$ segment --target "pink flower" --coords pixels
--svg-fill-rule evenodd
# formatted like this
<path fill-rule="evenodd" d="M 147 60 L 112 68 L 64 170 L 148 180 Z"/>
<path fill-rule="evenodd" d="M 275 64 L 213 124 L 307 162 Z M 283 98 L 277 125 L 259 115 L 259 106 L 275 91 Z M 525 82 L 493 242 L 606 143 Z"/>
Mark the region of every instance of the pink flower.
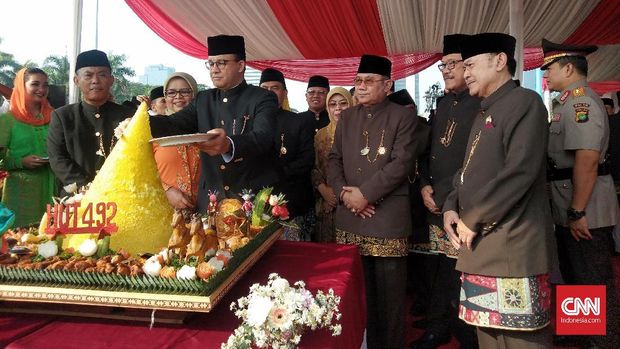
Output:
<path fill-rule="evenodd" d="M 274 307 L 269 314 L 268 319 L 269 325 L 274 328 L 283 329 L 281 328 L 289 327 L 290 323 L 290 315 L 285 308 L 279 307 Z"/>
<path fill-rule="evenodd" d="M 283 220 L 285 220 L 289 218 L 289 212 L 286 206 L 286 204 L 281 204 L 283 205 L 278 205 L 274 206 L 272 210 L 272 214 L 275 218 L 279 218 Z"/>

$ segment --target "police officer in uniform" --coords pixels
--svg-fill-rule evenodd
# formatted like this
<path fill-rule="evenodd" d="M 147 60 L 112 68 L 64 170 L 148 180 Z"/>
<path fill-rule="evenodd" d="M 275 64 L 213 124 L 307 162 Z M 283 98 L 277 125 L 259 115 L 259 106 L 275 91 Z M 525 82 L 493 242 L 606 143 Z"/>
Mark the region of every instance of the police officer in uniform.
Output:
<path fill-rule="evenodd" d="M 215 190 L 222 197 L 238 198 L 243 189 L 252 189 L 255 193 L 263 187 L 275 184 L 278 178 L 273 151 L 274 142 L 275 118 L 278 103 L 275 94 L 255 86 L 248 85 L 244 79 L 245 63 L 245 46 L 243 37 L 238 36 L 219 35 L 208 37 L 209 59 L 207 63 L 211 78 L 216 88 L 199 92 L 189 105 L 181 111 L 167 117 L 153 116 L 150 120 L 153 137 L 157 137 L 210 131 L 215 136 L 207 141 L 197 144 L 201 150 L 201 174 L 198 192 L 197 210 L 203 213 L 206 209 L 208 204 L 207 192 Z"/>
<path fill-rule="evenodd" d="M 412 348 L 434 348 L 441 344 L 449 341 L 453 332 L 461 343 L 462 347 L 476 347 L 475 330 L 458 319 L 458 301 L 460 289 L 460 273 L 455 269 L 458 252 L 452 244 L 443 228 L 442 208 L 446 198 L 453 188 L 452 179 L 462 164 L 471 127 L 480 110 L 480 98 L 470 95 L 464 77 L 464 69 L 460 45 L 469 35 L 453 34 L 444 36 L 443 57 L 439 67 L 443 76 L 447 93 L 439 102 L 431 127 L 430 152 L 421 163 L 421 192 L 427 211 L 427 217 L 429 224 L 429 236 L 431 252 L 440 253 L 437 257 L 437 271 L 432 281 L 430 304 L 428 312 L 428 328 L 423 337 L 413 343 Z"/>
<path fill-rule="evenodd" d="M 287 110 L 282 109 L 282 104 L 287 96 L 287 91 L 284 77 L 282 73 L 276 69 L 268 68 L 263 71 L 260 78 L 260 87 L 275 93 L 278 98 L 279 108 L 276 115 L 277 131 L 275 135 L 275 155 L 278 164 L 279 180 L 275 187 L 277 192 L 281 192 L 285 194 L 288 201 L 287 206 L 291 219 L 299 228 L 284 227 L 284 239 L 298 241 L 309 241 L 313 225 L 314 196 L 311 180 L 311 171 L 315 162 L 313 122 L 311 118 L 306 118 Z"/>
<path fill-rule="evenodd" d="M 533 91 L 520 87 L 512 80 L 516 67 L 514 56 L 516 40 L 512 36 L 501 33 L 483 33 L 467 37 L 460 49 L 465 68 L 464 76 L 471 95 L 481 97 L 480 110 L 472 125 L 462 167 L 454 176 L 454 189 L 443 203 L 444 229 L 459 252 L 456 269 L 463 272 L 459 310 L 459 318 L 478 328 L 477 333 L 480 348 L 537 348 L 550 347 L 552 340 L 550 325 L 550 285 L 548 279 L 553 245 L 550 212 L 545 186 L 545 155 L 547 112 L 540 96 Z"/>
<path fill-rule="evenodd" d="M 362 256 L 366 283 L 367 313 L 368 321 L 367 334 L 368 348 L 404 348 L 404 311 L 408 251 L 407 238 L 411 230 L 410 210 L 407 177 L 413 169 L 415 147 L 414 136 L 417 120 L 412 110 L 391 102 L 386 98 L 393 82 L 391 78 L 391 62 L 385 57 L 364 55 L 361 59 L 357 75 L 354 82 L 359 104 L 343 111 L 337 125 L 332 150 L 328 158 L 328 183 L 340 199 L 335 218 L 337 243 L 357 245 Z"/>
<path fill-rule="evenodd" d="M 586 80 L 588 69 L 586 55 L 595 51 L 597 46 L 578 46 L 557 44 L 543 39 L 544 64 L 541 68 L 550 90 L 561 92 L 553 101 L 549 137 L 548 153 L 551 170 L 550 181 L 553 219 L 556 226 L 560 267 L 564 281 L 570 284 L 595 284 L 607 286 L 607 336 L 587 336 L 585 346 L 593 345 L 603 348 L 620 347 L 620 319 L 611 261 L 612 244 L 611 235 L 614 227 L 618 222 L 618 203 L 615 194 L 614 185 L 606 159 L 609 140 L 609 122 L 601 98 L 588 87 Z"/>
<path fill-rule="evenodd" d="M 83 186 L 91 182 L 113 148 L 114 142 L 114 130 L 122 120 L 133 115 L 134 111 L 129 108 L 109 101 L 110 89 L 114 81 L 109 60 L 104 52 L 96 50 L 81 52 L 77 57 L 74 83 L 79 87 L 83 97 L 81 102 L 64 106 L 54 111 L 50 122 L 47 143 L 50 165 L 54 173 L 64 187 L 74 183 L 79 187 Z M 70 194 L 63 188 L 61 195 Z"/>
<path fill-rule="evenodd" d="M 326 100 L 330 87 L 328 78 L 320 75 L 315 75 L 309 78 L 306 94 L 306 98 L 309 109 L 304 112 L 298 114 L 304 118 L 308 118 L 314 121 L 314 130 L 315 134 L 322 128 L 326 127 L 330 121 L 328 113 L 326 109 Z"/>

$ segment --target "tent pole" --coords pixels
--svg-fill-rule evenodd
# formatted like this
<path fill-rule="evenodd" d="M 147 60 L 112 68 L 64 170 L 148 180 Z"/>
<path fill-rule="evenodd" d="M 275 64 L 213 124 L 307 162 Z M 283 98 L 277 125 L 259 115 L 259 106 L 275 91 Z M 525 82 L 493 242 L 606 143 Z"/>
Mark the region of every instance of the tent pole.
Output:
<path fill-rule="evenodd" d="M 74 73 L 76 64 L 76 58 L 81 49 L 81 36 L 82 20 L 83 0 L 73 0 L 73 25 L 72 29 L 73 31 L 72 40 L 69 45 L 69 63 L 70 69 L 69 74 L 70 78 L 69 85 L 69 99 L 68 103 L 75 103 L 79 102 L 79 90 L 76 85 L 72 81 L 72 77 Z"/>
<path fill-rule="evenodd" d="M 522 81 L 523 77 L 523 63 L 524 33 L 524 15 L 523 0 L 509 0 L 509 27 L 510 35 L 516 38 L 515 59 L 517 63 L 515 75 L 515 78 Z"/>

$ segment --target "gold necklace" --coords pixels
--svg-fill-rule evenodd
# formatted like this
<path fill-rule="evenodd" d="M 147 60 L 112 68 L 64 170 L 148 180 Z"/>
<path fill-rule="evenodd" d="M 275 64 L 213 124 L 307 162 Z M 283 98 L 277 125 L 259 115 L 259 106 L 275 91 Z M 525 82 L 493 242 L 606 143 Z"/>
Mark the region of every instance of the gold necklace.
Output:
<path fill-rule="evenodd" d="M 440 138 L 440 143 L 445 147 L 449 147 L 453 138 L 454 133 L 457 126 L 457 122 L 452 118 L 450 118 L 447 123 L 446 126 L 443 137 Z"/>
<path fill-rule="evenodd" d="M 283 133 L 281 133 L 281 142 L 280 153 L 280 157 L 287 154 L 287 150 L 285 146 L 284 145 L 284 138 L 285 134 Z"/>
<path fill-rule="evenodd" d="M 472 143 L 472 145 L 465 164 L 461 173 L 460 178 L 461 186 L 464 182 L 464 175 L 472 158 L 477 146 L 480 139 L 481 133 L 481 131 L 478 131 Z"/>
<path fill-rule="evenodd" d="M 244 132 L 247 122 L 250 118 L 250 116 L 249 115 L 245 115 L 244 117 L 243 115 L 243 122 L 241 132 L 239 133 L 240 135 Z M 234 119 L 232 125 L 232 135 L 236 135 L 236 119 Z M 226 125 L 225 124 L 224 120 L 221 120 L 221 121 L 222 126 Z"/>
<path fill-rule="evenodd" d="M 107 154 L 106 154 L 103 142 L 103 137 L 101 132 L 96 132 L 95 134 L 98 138 L 99 144 L 99 148 L 96 154 L 103 157 L 105 159 L 108 157 L 111 152 L 115 144 L 115 137 L 113 136 L 111 140 L 109 149 Z"/>
<path fill-rule="evenodd" d="M 370 159 L 369 155 L 370 151 L 369 142 L 369 135 L 368 131 L 364 131 L 363 134 L 366 138 L 366 143 L 365 147 L 360 150 L 360 155 L 362 156 L 366 156 L 367 159 L 369 163 L 373 163 L 377 160 L 379 155 L 385 155 L 387 151 L 385 147 L 384 146 L 384 140 L 385 130 L 382 130 L 381 138 L 380 143 L 377 149 L 373 160 Z"/>

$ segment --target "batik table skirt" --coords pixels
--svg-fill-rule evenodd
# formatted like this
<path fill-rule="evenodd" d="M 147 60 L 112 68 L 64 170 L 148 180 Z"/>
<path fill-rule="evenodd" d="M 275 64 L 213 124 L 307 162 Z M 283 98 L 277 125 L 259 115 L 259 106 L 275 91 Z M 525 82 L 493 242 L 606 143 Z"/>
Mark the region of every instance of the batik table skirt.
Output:
<path fill-rule="evenodd" d="M 548 274 L 539 275 L 521 278 L 512 278 L 490 277 L 464 273 L 461 278 L 462 283 L 461 288 L 459 312 L 459 318 L 469 324 L 476 326 L 512 330 L 532 331 L 540 329 L 548 325 L 550 321 L 550 296 L 551 292 Z"/>

